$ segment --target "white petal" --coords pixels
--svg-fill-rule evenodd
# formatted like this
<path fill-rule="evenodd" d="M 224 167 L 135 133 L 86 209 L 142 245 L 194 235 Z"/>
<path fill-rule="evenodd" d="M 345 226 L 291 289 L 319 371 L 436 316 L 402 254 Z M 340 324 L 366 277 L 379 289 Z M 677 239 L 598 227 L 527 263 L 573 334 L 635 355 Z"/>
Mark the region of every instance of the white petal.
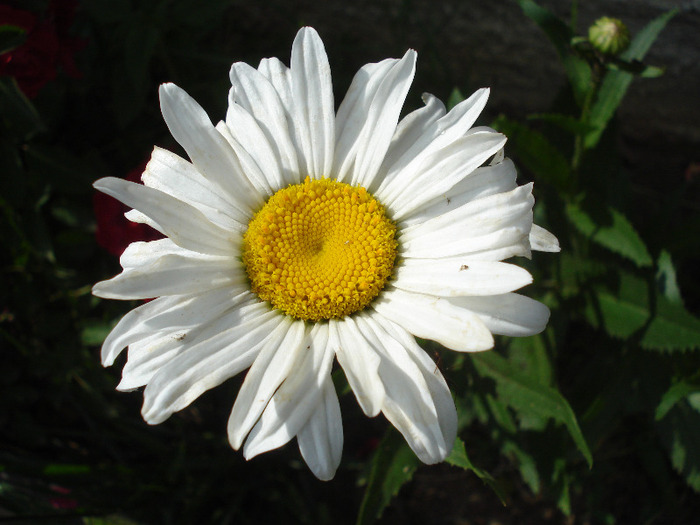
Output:
<path fill-rule="evenodd" d="M 533 223 L 529 238 L 531 249 L 536 251 L 551 252 L 560 252 L 561 250 L 558 239 L 555 236 L 545 229 Z"/>
<path fill-rule="evenodd" d="M 125 250 L 120 257 L 120 264 L 125 269 L 138 269 L 141 267 L 154 264 L 161 257 L 168 255 L 178 255 L 184 258 L 192 258 L 205 263 L 230 263 L 230 258 L 225 256 L 213 255 L 195 252 L 182 248 L 168 238 L 151 241 L 137 241 L 130 244 Z"/>
<path fill-rule="evenodd" d="M 386 417 L 402 434 L 421 461 L 431 464 L 441 461 L 450 453 L 456 433 L 457 414 L 446 384 L 443 379 L 438 393 L 439 401 L 434 400 L 427 380 L 434 375 L 435 365 L 431 363 L 427 368 L 422 361 L 417 361 L 405 346 L 406 340 L 400 342 L 393 338 L 371 315 L 357 315 L 357 321 L 364 334 L 382 357 L 379 372 L 386 391 L 382 410 Z M 444 428 L 448 430 L 448 435 L 443 434 L 441 419 L 446 419 Z M 450 400 L 445 404 L 445 398 Z"/>
<path fill-rule="evenodd" d="M 162 114 L 172 135 L 185 150 L 193 163 L 203 175 L 227 193 L 227 198 L 235 209 L 240 213 L 234 218 L 245 225 L 255 209 L 263 203 L 262 197 L 245 175 L 231 147 L 215 128 L 203 108 L 183 90 L 173 84 L 162 84 L 159 90 Z"/>
<path fill-rule="evenodd" d="M 221 287 L 229 287 L 232 292 L 244 290 L 247 280 L 246 274 L 239 261 L 228 258 L 208 257 L 182 250 L 179 253 L 157 248 L 169 239 L 157 241 L 132 243 L 125 251 L 121 259 L 124 271 L 110 280 L 100 282 L 94 285 L 92 292 L 99 297 L 117 299 L 145 299 L 168 295 L 181 295 L 205 291 Z"/>
<path fill-rule="evenodd" d="M 548 321 L 550 314 L 548 307 L 543 304 L 528 297 L 513 293 L 503 295 L 480 297 L 459 297 L 449 298 L 450 302 L 462 308 L 466 308 L 478 315 L 491 332 L 495 334 L 517 337 L 528 336 L 538 334 L 544 330 Z"/>
<path fill-rule="evenodd" d="M 264 75 L 245 63 L 236 63 L 231 67 L 230 74 L 232 87 L 229 93 L 229 111 L 226 118 L 226 122 L 231 131 L 235 130 L 234 137 L 245 133 L 244 129 L 237 129 L 237 124 L 240 120 L 241 114 L 237 107 L 241 108 L 254 118 L 259 128 L 264 134 L 268 144 L 275 154 L 279 164 L 279 169 L 287 184 L 300 182 L 300 168 L 296 149 L 290 133 L 292 115 L 281 99 L 281 95 L 275 88 L 271 81 L 279 78 L 271 72 L 272 79 L 268 79 Z M 277 72 L 286 79 L 289 71 L 280 64 L 281 69 Z M 279 63 L 273 61 L 269 64 Z"/>
<path fill-rule="evenodd" d="M 517 188 L 513 191 L 489 196 L 464 204 L 458 208 L 417 225 L 403 229 L 400 239 L 402 249 L 407 257 L 423 258 L 440 257 L 470 253 L 502 246 L 504 242 L 512 243 L 529 234 L 532 223 L 532 207 L 535 201 L 531 194 L 532 183 Z"/>
<path fill-rule="evenodd" d="M 248 372 L 234 405 L 228 421 L 228 435 L 231 446 L 237 450 L 242 445 L 243 441 L 257 421 L 275 392 L 289 375 L 298 355 L 304 348 L 305 324 L 301 321 L 295 321 L 285 316 L 274 330 Z"/>
<path fill-rule="evenodd" d="M 341 320 L 329 320 L 330 343 L 335 351 L 338 361 L 359 404 L 365 414 L 370 417 L 374 417 L 380 412 L 384 396 L 384 389 L 378 374 L 380 358 L 372 348 L 356 325 L 352 317 L 346 317 Z"/>
<path fill-rule="evenodd" d="M 402 328 L 394 323 L 381 317 L 377 317 L 373 320 L 384 329 L 388 334 L 399 342 L 408 353 L 421 371 L 422 375 L 426 382 L 430 396 L 434 405 L 442 435 L 449 455 L 457 434 L 457 414 L 455 404 L 446 381 L 439 368 L 423 349 L 417 343 L 412 335 Z"/>
<path fill-rule="evenodd" d="M 245 458 L 250 459 L 255 456 L 284 445 L 300 431 L 319 406 L 322 400 L 323 387 L 330 376 L 330 369 L 333 361 L 334 353 L 328 345 L 328 324 L 315 324 L 304 342 L 305 349 L 298 354 L 291 373 L 271 398 L 258 422 L 251 431 L 245 444 L 243 452 Z"/>
<path fill-rule="evenodd" d="M 516 290 L 532 282 L 532 277 L 527 270 L 508 263 L 494 262 L 471 261 L 464 257 L 431 259 L 406 259 L 395 269 L 395 279 L 391 282 L 395 287 L 408 291 L 446 297 L 457 296 L 477 296 L 502 294 Z"/>
<path fill-rule="evenodd" d="M 324 46 L 316 31 L 309 27 L 304 27 L 297 34 L 292 46 L 291 61 L 291 84 L 293 101 L 295 137 L 297 144 L 301 171 L 313 178 L 318 179 L 331 174 L 334 153 L 335 133 L 335 112 L 330 68 Z"/>
<path fill-rule="evenodd" d="M 225 230 L 209 221 L 202 212 L 196 208 L 165 193 L 143 185 L 112 177 L 97 180 L 93 186 L 100 191 L 116 198 L 125 204 L 142 212 L 155 221 L 166 235 L 172 239 L 177 245 L 192 251 L 208 254 L 234 256 L 239 235 L 237 232 Z"/>
<path fill-rule="evenodd" d="M 481 167 L 468 174 L 448 191 L 415 208 L 401 220 L 401 226 L 405 228 L 419 224 L 460 207 L 468 202 L 499 193 L 511 191 L 517 187 L 516 180 L 517 173 L 513 163 L 510 159 L 506 159 L 498 164 Z"/>
<path fill-rule="evenodd" d="M 459 351 L 480 351 L 492 348 L 494 343 L 491 333 L 477 315 L 470 311 L 456 306 L 446 299 L 427 295 L 408 292 L 394 288 L 388 288 L 371 304 L 376 312 L 418 337 L 430 339 L 439 343 L 448 348 Z"/>
<path fill-rule="evenodd" d="M 242 298 L 234 295 L 229 288 L 218 288 L 207 292 L 198 292 L 190 296 L 183 296 L 161 297 L 133 309 L 122 318 L 107 336 L 102 346 L 102 362 L 104 366 L 110 366 L 125 347 L 153 335 L 166 331 L 177 334 L 185 333 L 191 328 L 208 322 L 222 313 L 227 308 L 238 303 Z"/>
<path fill-rule="evenodd" d="M 425 92 L 422 96 L 425 106 L 410 113 L 400 121 L 390 144 L 379 171 L 380 175 L 368 189 L 374 193 L 379 185 L 379 181 L 384 182 L 388 177 L 388 171 L 432 125 L 446 114 L 446 109 L 443 103 L 437 97 Z M 397 172 L 392 172 L 395 177 Z"/>
<path fill-rule="evenodd" d="M 451 111 L 438 120 L 433 122 L 425 128 L 424 132 L 400 155 L 392 165 L 388 166 L 384 179 L 375 194 L 384 202 L 388 202 L 393 195 L 400 190 L 406 182 L 400 174 L 405 173 L 414 173 L 418 166 L 422 164 L 425 159 L 465 135 L 485 106 L 489 93 L 489 89 L 479 89 L 468 99 L 455 106 Z"/>
<path fill-rule="evenodd" d="M 339 401 L 332 381 L 329 375 L 323 385 L 321 400 L 309 419 L 297 436 L 300 452 L 307 465 L 317 478 L 325 481 L 333 478 L 341 460 L 343 444 L 343 429 Z"/>
<path fill-rule="evenodd" d="M 260 193 L 267 196 L 271 196 L 277 188 L 285 186 L 280 170 L 279 161 L 262 131 L 255 120 L 244 110 L 235 104 L 229 104 L 229 114 L 239 114 L 233 120 L 232 128 L 224 122 L 219 122 L 216 127 L 217 131 L 226 139 L 238 157 L 241 167 Z"/>
<path fill-rule="evenodd" d="M 181 354 L 172 359 L 159 370 L 149 382 L 144 392 L 143 417 L 150 424 L 159 424 L 175 412 L 185 408 L 206 391 L 217 386 L 250 366 L 275 326 L 279 326 L 281 314 L 270 310 L 268 305 L 259 302 L 241 307 L 236 307 L 206 327 L 193 338 Z"/>
<path fill-rule="evenodd" d="M 244 231 L 245 225 L 235 219 L 239 212 L 221 195 L 221 191 L 207 179 L 189 162 L 169 151 L 155 147 L 150 160 L 142 176 L 145 185 L 172 196 L 179 200 L 191 205 L 198 209 L 213 223 L 227 230 L 234 229 Z"/>
<path fill-rule="evenodd" d="M 386 60 L 377 64 L 368 64 L 358 71 L 338 111 L 336 122 L 336 132 L 337 140 L 333 172 L 338 180 L 345 181 L 352 185 L 370 186 L 375 177 L 387 151 L 396 127 L 402 107 L 415 73 L 416 52 L 410 49 L 401 60 Z"/>
<path fill-rule="evenodd" d="M 346 94 L 338 110 L 335 121 L 336 139 L 333 173 L 337 180 L 351 183 L 352 177 L 352 172 L 358 147 L 357 140 L 365 125 L 366 115 L 373 97 L 387 74 L 398 63 L 398 59 L 386 59 L 377 63 L 369 63 L 365 65 L 356 73 Z"/>
<path fill-rule="evenodd" d="M 136 223 L 141 224 L 145 224 L 153 228 L 157 231 L 164 235 L 165 235 L 161 226 L 144 214 L 137 210 L 131 209 L 124 214 L 125 218 L 130 221 Z"/>
<path fill-rule="evenodd" d="M 156 373 L 183 352 L 197 344 L 212 330 L 211 326 L 213 322 L 219 320 L 226 311 L 231 311 L 257 302 L 257 298 L 247 291 L 234 297 L 229 290 L 225 289 L 185 297 L 179 296 L 175 298 L 159 298 L 143 306 L 159 301 L 175 299 L 180 302 L 171 309 L 138 321 L 129 333 L 125 334 L 115 344 L 128 343 L 128 359 L 122 373 L 122 380 L 116 390 L 130 390 L 147 384 Z"/>
<path fill-rule="evenodd" d="M 129 345 L 127 361 L 122 371 L 122 379 L 115 389 L 119 391 L 130 391 L 146 385 L 159 370 L 181 352 L 189 343 L 179 337 L 183 334 L 173 333 L 166 335 L 157 333 Z"/>
<path fill-rule="evenodd" d="M 530 248 L 528 240 L 528 230 L 525 224 L 506 227 L 486 234 L 464 238 L 448 238 L 442 235 L 435 235 L 431 237 L 422 239 L 420 243 L 401 247 L 406 251 L 402 256 L 413 258 L 436 258 L 465 256 L 475 260 L 492 261 L 499 261 L 514 256 L 530 257 Z"/>
<path fill-rule="evenodd" d="M 400 220 L 425 204 L 444 194 L 482 164 L 505 144 L 506 137 L 497 133 L 475 133 L 458 139 L 427 157 L 420 163 L 412 165 L 413 171 L 408 167 L 398 177 L 404 184 L 390 197 L 386 196 L 381 200 L 391 211 L 393 220 Z"/>
<path fill-rule="evenodd" d="M 267 78 L 275 89 L 284 107 L 290 108 L 292 103 L 291 86 L 291 74 L 289 68 L 284 65 L 279 59 L 274 57 L 262 59 L 257 70 Z"/>

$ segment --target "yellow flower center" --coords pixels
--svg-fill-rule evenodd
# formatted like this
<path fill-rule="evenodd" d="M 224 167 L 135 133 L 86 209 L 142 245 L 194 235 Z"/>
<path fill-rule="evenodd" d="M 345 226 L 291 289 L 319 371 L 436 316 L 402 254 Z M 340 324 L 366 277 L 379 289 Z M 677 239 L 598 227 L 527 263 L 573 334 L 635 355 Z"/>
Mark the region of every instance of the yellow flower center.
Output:
<path fill-rule="evenodd" d="M 243 261 L 254 292 L 261 298 L 294 318 L 314 321 L 347 316 L 366 307 L 380 292 L 393 269 L 397 245 L 395 238 L 396 226 L 386 217 L 383 206 L 362 187 L 355 187 L 329 179 L 311 180 L 307 177 L 304 182 L 277 191 L 251 220 L 243 239 Z"/>

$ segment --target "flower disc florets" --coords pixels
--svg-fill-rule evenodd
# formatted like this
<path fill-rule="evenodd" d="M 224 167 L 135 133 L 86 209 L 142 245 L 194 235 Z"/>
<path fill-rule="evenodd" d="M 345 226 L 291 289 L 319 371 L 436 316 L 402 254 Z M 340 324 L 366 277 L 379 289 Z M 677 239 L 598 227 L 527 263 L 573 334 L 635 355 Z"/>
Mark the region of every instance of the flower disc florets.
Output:
<path fill-rule="evenodd" d="M 321 319 L 342 318 L 364 308 L 376 297 L 391 274 L 396 254 L 395 225 L 385 214 L 383 206 L 362 187 L 355 187 L 329 179 L 311 180 L 307 177 L 303 183 L 290 186 L 276 192 L 252 219 L 244 236 L 243 261 L 254 292 L 261 298 L 294 318 L 316 321 Z"/>

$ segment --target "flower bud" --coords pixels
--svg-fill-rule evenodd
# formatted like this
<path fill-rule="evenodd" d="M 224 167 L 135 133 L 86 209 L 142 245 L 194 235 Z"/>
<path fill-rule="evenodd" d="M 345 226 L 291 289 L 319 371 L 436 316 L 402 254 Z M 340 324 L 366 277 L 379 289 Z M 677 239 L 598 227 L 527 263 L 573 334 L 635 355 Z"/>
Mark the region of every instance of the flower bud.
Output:
<path fill-rule="evenodd" d="M 630 40 L 630 36 L 627 27 L 623 24 L 621 20 L 607 17 L 601 17 L 589 28 L 588 35 L 589 41 L 596 50 L 607 55 L 616 55 L 623 51 L 629 46 Z"/>

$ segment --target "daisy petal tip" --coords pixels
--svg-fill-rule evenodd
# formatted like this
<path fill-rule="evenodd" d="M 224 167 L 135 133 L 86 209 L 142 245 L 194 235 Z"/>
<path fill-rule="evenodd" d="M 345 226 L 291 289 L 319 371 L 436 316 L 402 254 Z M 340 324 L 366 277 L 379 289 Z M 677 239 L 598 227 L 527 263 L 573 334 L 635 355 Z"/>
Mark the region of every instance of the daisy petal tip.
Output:
<path fill-rule="evenodd" d="M 121 180 L 115 177 L 103 177 L 93 182 L 93 187 L 99 191 L 105 192 L 105 190 L 109 189 L 114 187 L 115 183 Z"/>
<path fill-rule="evenodd" d="M 136 390 L 139 388 L 136 386 L 130 385 L 130 384 L 126 382 L 122 379 L 122 381 L 114 388 L 118 391 L 123 392 L 131 392 Z"/>
<path fill-rule="evenodd" d="M 321 41 L 320 36 L 314 27 L 308 26 L 303 26 L 298 32 L 297 36 L 306 38 L 307 37 L 316 39 Z"/>
<path fill-rule="evenodd" d="M 560 252 L 561 248 L 557 237 L 544 228 L 543 228 L 533 223 L 529 236 L 529 240 L 532 250 L 545 252 L 556 253 Z"/>
<path fill-rule="evenodd" d="M 171 96 L 182 90 L 178 86 L 171 82 L 167 82 L 159 85 L 159 95 L 162 99 L 163 96 Z"/>
<path fill-rule="evenodd" d="M 101 281 L 92 286 L 91 292 L 93 295 L 100 298 L 107 299 L 111 297 L 107 289 L 106 282 L 108 281 Z"/>
<path fill-rule="evenodd" d="M 230 445 L 232 449 L 237 451 L 241 448 L 245 436 L 241 435 L 242 434 L 229 426 L 228 432 L 228 440 Z"/>
<path fill-rule="evenodd" d="M 275 446 L 268 443 L 264 440 L 249 439 L 246 443 L 243 448 L 243 455 L 245 460 L 248 461 L 259 455 L 279 447 L 280 445 Z"/>
<path fill-rule="evenodd" d="M 307 463 L 308 468 L 309 468 L 315 477 L 321 481 L 330 481 L 334 478 L 337 471 L 338 465 L 331 461 L 320 461 L 318 462 L 314 462 L 311 464 Z"/>
<path fill-rule="evenodd" d="M 141 413 L 141 414 L 144 421 L 149 425 L 154 426 L 159 424 L 165 421 L 170 415 L 169 413 L 159 412 L 154 412 L 151 407 L 146 407 L 145 403 Z"/>

